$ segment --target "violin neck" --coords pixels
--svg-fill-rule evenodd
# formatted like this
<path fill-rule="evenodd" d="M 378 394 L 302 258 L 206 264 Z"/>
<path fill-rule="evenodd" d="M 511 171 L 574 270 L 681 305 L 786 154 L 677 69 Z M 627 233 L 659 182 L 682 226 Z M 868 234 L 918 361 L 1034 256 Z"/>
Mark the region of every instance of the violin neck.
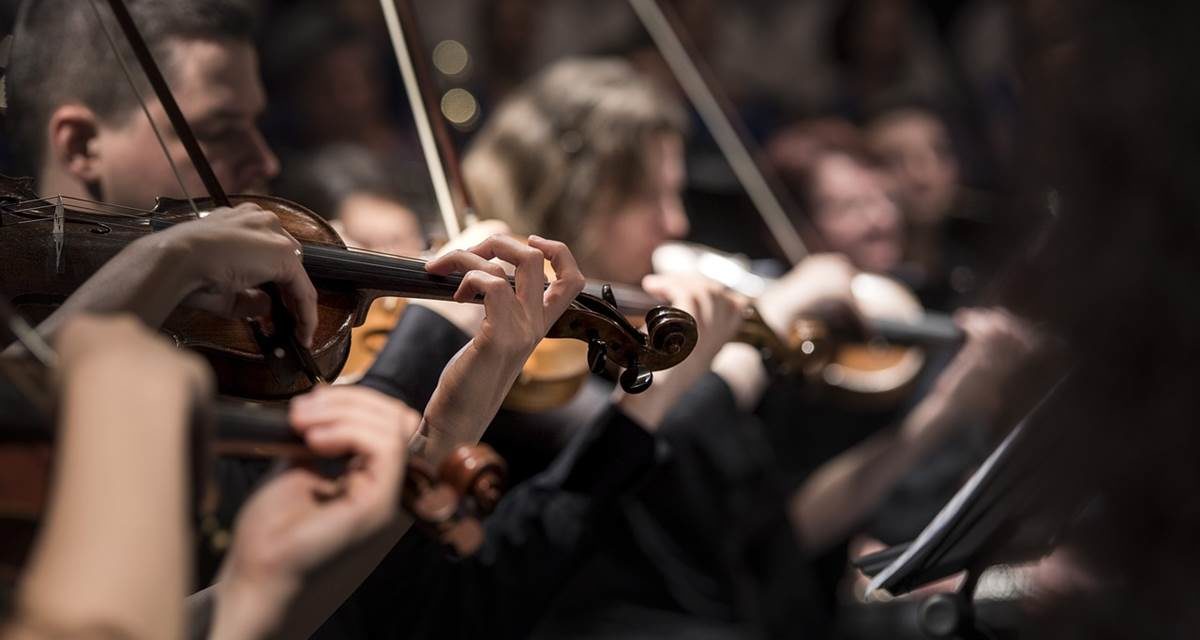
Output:
<path fill-rule="evenodd" d="M 873 319 L 869 321 L 870 327 L 889 343 L 910 346 L 932 346 L 957 344 L 964 340 L 963 332 L 948 315 L 934 312 L 925 312 L 921 319 L 912 321 L 885 319 Z"/>
<path fill-rule="evenodd" d="M 303 260 L 306 271 L 314 281 L 347 289 L 372 291 L 382 295 L 451 301 L 462 280 L 461 275 L 441 276 L 428 273 L 422 260 L 322 246 L 305 246 Z"/>
<path fill-rule="evenodd" d="M 653 308 L 667 304 L 666 302 L 658 299 L 638 287 L 616 283 L 611 285 L 617 308 L 626 315 L 643 316 Z M 583 292 L 601 299 L 604 283 L 593 281 L 588 281 Z"/>

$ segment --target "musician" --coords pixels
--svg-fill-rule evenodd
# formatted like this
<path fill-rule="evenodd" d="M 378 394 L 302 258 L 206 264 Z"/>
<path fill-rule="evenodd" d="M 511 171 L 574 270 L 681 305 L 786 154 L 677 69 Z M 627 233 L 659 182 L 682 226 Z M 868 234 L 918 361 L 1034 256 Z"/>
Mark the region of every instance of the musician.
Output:
<path fill-rule="evenodd" d="M 321 148 L 296 160 L 282 176 L 276 190 L 277 195 L 305 205 L 328 219 L 349 246 L 395 255 L 419 256 L 429 244 L 421 212 L 427 213 L 435 206 L 414 187 L 404 189 L 401 184 L 406 177 L 365 147 L 352 144 L 338 144 Z"/>
<path fill-rule="evenodd" d="M 806 556 L 827 549 L 861 523 L 905 471 L 919 463 L 934 446 L 961 430 L 966 417 L 991 411 L 986 392 L 1010 376 L 1036 342 L 1018 320 L 1001 311 L 967 313 L 961 320 L 970 344 L 932 393 L 886 431 L 825 463 L 794 493 L 777 476 L 778 466 L 751 414 L 769 382 L 758 354 L 729 343 L 714 352 L 710 371 L 677 407 L 667 408 L 662 429 L 675 454 L 656 481 L 625 502 L 621 519 L 607 531 L 605 548 L 576 580 L 541 633 L 548 637 L 588 633 L 637 634 L 739 633 L 745 623 L 764 633 L 787 634 L 799 614 L 816 627 L 821 623 L 816 594 L 805 590 Z M 530 81 L 500 106 L 467 154 L 464 167 L 480 215 L 500 218 L 520 231 L 558 233 L 574 246 L 590 273 L 665 294 L 683 283 L 678 279 L 648 275 L 656 246 L 687 234 L 687 218 L 681 203 L 683 126 L 677 105 L 625 63 L 607 58 L 561 61 Z M 847 157 L 830 163 L 824 197 L 830 225 L 859 225 L 855 217 L 882 218 L 895 235 L 877 241 L 856 228 L 840 236 L 862 241 L 853 255 L 869 265 L 884 269 L 899 258 L 899 217 L 874 170 Z M 831 300 L 847 304 L 848 280 L 854 272 L 843 258 L 820 256 L 805 261 L 758 300 L 757 306 L 774 327 L 785 327 L 800 314 Z M 778 424 L 793 429 L 809 416 L 794 411 Z M 794 396 L 795 387 L 775 391 Z"/>
<path fill-rule="evenodd" d="M 933 109 L 917 104 L 900 104 L 876 112 L 864 128 L 867 149 L 884 174 L 903 214 L 905 239 L 903 275 L 921 295 L 924 302 L 934 308 L 946 309 L 978 299 L 1000 268 L 1013 240 L 1011 227 L 997 219 L 994 202 L 986 193 L 965 187 L 957 152 L 944 119 Z"/>
<path fill-rule="evenodd" d="M 143 114 L 88 3 L 30 2 L 19 26 L 6 83 L 10 101 L 8 122 L 15 148 L 21 149 L 41 195 L 70 197 L 139 209 L 152 208 L 157 196 L 182 197 L 186 194 L 157 146 L 154 130 Z M 202 220 L 184 224 L 136 242 L 104 268 L 41 327 L 48 333 L 74 312 L 128 310 L 155 327 L 180 303 L 236 318 L 268 315 L 269 299 L 251 286 L 270 280 L 279 284 L 285 303 L 297 318 L 297 337 L 307 345 L 316 324 L 315 292 L 300 263 L 299 245 L 281 230 L 277 218 L 247 204 L 232 210 L 218 209 Z M 279 167 L 254 124 L 263 107 L 263 95 L 256 78 L 250 14 L 241 4 L 230 2 L 193 3 L 186 6 L 151 2 L 136 4 L 137 16 L 180 95 L 183 112 L 195 125 L 199 140 L 214 159 L 213 170 L 230 193 L 262 192 Z M 161 107 L 152 100 L 151 111 L 190 196 L 206 194 Z M 138 86 L 143 95 L 150 93 L 143 79 Z"/>

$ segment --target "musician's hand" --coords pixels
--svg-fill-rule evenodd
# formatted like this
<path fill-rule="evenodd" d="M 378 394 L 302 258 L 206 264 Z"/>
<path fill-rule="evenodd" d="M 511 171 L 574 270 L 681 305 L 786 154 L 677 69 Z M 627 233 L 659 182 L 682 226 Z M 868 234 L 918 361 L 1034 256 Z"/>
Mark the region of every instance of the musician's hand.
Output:
<path fill-rule="evenodd" d="M 452 301 L 409 299 L 409 305 L 427 307 L 451 322 L 466 334 L 473 337 L 478 334 L 484 318 L 484 309 L 482 305 L 468 304 L 460 304 Z M 484 220 L 469 226 L 439 249 L 437 253 L 441 256 L 457 250 L 467 250 L 493 235 L 500 234 L 510 234 L 510 228 L 500 220 Z"/>
<path fill-rule="evenodd" d="M 494 235 L 467 251 L 453 251 L 428 263 L 427 270 L 436 274 L 466 273 L 454 299 L 464 303 L 482 295 L 485 315 L 478 333 L 455 357 L 446 368 L 427 407 L 418 443 L 425 457 L 436 464 L 457 446 L 476 443 L 498 410 L 532 351 L 583 288 L 584 280 L 569 250 L 561 243 L 530 236 L 528 246 L 506 235 Z M 493 258 L 515 265 L 515 291 L 504 269 Z M 545 286 L 544 263 L 547 258 L 558 279 Z"/>
<path fill-rule="evenodd" d="M 110 380 L 139 381 L 135 386 L 148 387 L 155 385 L 181 383 L 194 400 L 210 395 L 213 388 L 212 372 L 200 357 L 191 352 L 176 348 L 130 315 L 79 315 L 68 320 L 54 337 L 61 373 L 68 381 L 76 379 L 98 385 Z M 139 389 L 130 389 L 131 394 Z"/>
<path fill-rule="evenodd" d="M 784 276 L 770 285 L 758 299 L 755 305 L 766 322 L 778 335 L 787 336 L 795 320 L 807 314 L 848 316 L 847 322 L 861 324 L 851 288 L 852 281 L 857 272 L 848 259 L 840 254 L 819 254 L 809 256 Z"/>
<path fill-rule="evenodd" d="M 317 324 L 317 293 L 302 265 L 302 245 L 282 228 L 278 216 L 253 204 L 245 203 L 232 208 L 217 208 L 202 219 L 177 225 L 152 236 L 154 242 L 179 248 L 179 258 L 186 262 L 188 277 L 185 304 L 231 318 L 259 317 L 269 318 L 271 310 L 269 297 L 258 286 L 268 282 L 275 282 L 281 290 L 284 303 L 296 319 L 296 338 L 309 347 Z"/>
<path fill-rule="evenodd" d="M 728 342 L 735 336 L 742 325 L 749 302 L 746 298 L 703 276 L 678 274 L 674 275 L 651 275 L 643 278 L 642 287 L 647 293 L 667 300 L 670 305 L 689 313 L 695 318 L 698 332 L 697 344 L 688 359 L 709 360 Z"/>
<path fill-rule="evenodd" d="M 493 235 L 468 250 L 452 251 L 427 263 L 427 271 L 436 274 L 464 273 L 463 281 L 455 295 L 457 302 L 472 302 L 482 296 L 485 315 L 478 334 L 473 342 L 477 349 L 496 349 L 500 352 L 518 357 L 522 363 L 583 288 L 585 281 L 570 251 L 564 244 L 530 235 L 527 245 L 507 235 Z M 515 291 L 503 266 L 490 260 L 497 258 L 515 266 Z M 557 278 L 547 288 L 544 267 L 548 258 Z"/>
<path fill-rule="evenodd" d="M 1044 338 L 1025 321 L 1002 309 L 965 309 L 955 313 L 955 321 L 966 334 L 966 342 L 954 359 L 939 377 L 931 394 L 942 399 L 954 414 L 965 418 L 993 416 L 1004 404 L 1007 385 L 1043 346 Z"/>
<path fill-rule="evenodd" d="M 666 414 L 712 365 L 714 358 L 737 333 L 744 321 L 744 315 L 748 302 L 745 298 L 706 278 L 698 276 L 674 275 L 650 275 L 643 280 L 642 287 L 648 294 L 667 299 L 670 305 L 690 313 L 696 320 L 698 335 L 697 343 L 689 357 L 671 369 L 655 373 L 654 385 L 645 392 L 635 395 L 618 394 L 618 403 L 627 414 L 648 429 L 656 429 Z M 741 387 L 741 380 L 727 380 L 732 388 Z"/>
<path fill-rule="evenodd" d="M 320 387 L 291 401 L 290 419 L 309 447 L 322 456 L 352 456 L 345 475 L 332 481 L 304 467 L 291 467 L 271 479 L 249 499 L 238 518 L 231 549 L 222 569 L 217 588 L 217 614 L 214 629 L 251 628 L 266 636 L 279 623 L 306 576 L 366 538 L 397 520 L 408 445 L 419 424 L 419 415 L 399 401 L 363 386 Z"/>

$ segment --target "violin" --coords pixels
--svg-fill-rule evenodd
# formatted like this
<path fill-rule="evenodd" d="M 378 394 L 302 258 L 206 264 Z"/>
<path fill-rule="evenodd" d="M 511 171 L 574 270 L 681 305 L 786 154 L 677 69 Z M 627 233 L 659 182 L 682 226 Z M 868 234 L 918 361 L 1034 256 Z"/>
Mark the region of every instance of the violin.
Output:
<path fill-rule="evenodd" d="M 31 181 L 0 177 L 0 246 L 9 260 L 0 278 L 0 288 L 8 292 L 18 309 L 27 305 L 50 306 L 60 303 L 127 244 L 150 233 L 198 218 L 189 202 L 161 197 L 153 211 L 137 212 L 69 198 L 38 199 L 31 191 Z M 284 229 L 303 244 L 303 264 L 318 291 L 319 320 L 311 351 L 312 363 L 321 379 L 334 380 L 347 359 L 352 328 L 362 324 L 371 301 L 386 295 L 451 301 L 462 277 L 427 274 L 423 261 L 348 249 L 327 221 L 297 204 L 269 196 L 231 196 L 233 205 L 251 201 L 278 216 Z M 587 343 L 592 367 L 616 373 L 624 389 L 637 393 L 651 385 L 652 373 L 676 365 L 688 355 L 696 342 L 695 320 L 681 310 L 659 306 L 646 313 L 644 334 L 604 300 L 582 293 L 548 332 L 548 337 L 576 339 Z M 307 366 L 282 349 L 265 344 L 246 323 L 222 318 L 204 311 L 180 308 L 164 322 L 164 331 L 178 344 L 201 352 L 214 368 L 221 394 L 254 399 L 283 399 L 309 389 L 317 380 L 304 373 Z M 216 206 L 209 199 L 196 199 L 195 204 L 202 212 Z"/>
<path fill-rule="evenodd" d="M 860 272 L 851 280 L 851 296 L 862 315 L 860 327 L 833 317 L 811 317 L 798 320 L 784 337 L 776 335 L 751 306 L 736 340 L 758 347 L 768 367 L 778 374 L 799 374 L 832 392 L 834 397 L 858 406 L 889 406 L 907 396 L 926 362 L 925 348 L 960 344 L 965 335 L 947 315 L 926 311 L 910 290 L 888 277 Z M 691 243 L 669 243 L 656 250 L 653 259 L 656 272 L 699 274 L 754 300 L 773 282 L 752 272 L 746 260 Z M 639 291 L 623 289 L 617 297 L 618 306 L 632 313 L 655 301 Z"/>
<path fill-rule="evenodd" d="M 29 359 L 7 358 L 0 360 L 0 405 L 6 409 L 0 416 L 0 541 L 0 578 L 11 578 L 22 563 L 47 503 L 51 467 L 54 462 L 54 393 L 46 367 Z M 482 519 L 493 511 L 501 496 L 506 470 L 505 462 L 487 445 L 458 447 L 437 468 L 419 457 L 409 458 L 400 504 L 415 520 L 417 526 L 462 557 L 475 553 L 483 542 Z M 325 472 L 336 475 L 347 460 L 323 460 L 313 453 L 289 425 L 285 409 L 229 400 L 219 400 L 206 407 L 200 407 L 194 417 L 192 466 L 196 519 L 200 529 L 217 548 L 227 544 L 228 534 L 219 530 L 214 514 L 218 496 L 206 473 L 214 456 L 241 458 L 284 458 L 316 464 Z"/>
<path fill-rule="evenodd" d="M 900 284 L 883 276 L 860 272 L 852 280 L 851 291 L 865 327 L 844 318 L 812 316 L 796 320 L 782 336 L 769 326 L 753 306 L 747 307 L 743 321 L 732 341 L 748 344 L 758 350 L 768 371 L 777 376 L 791 376 L 807 381 L 811 389 L 846 405 L 876 407 L 890 406 L 904 398 L 925 365 L 925 348 L 956 345 L 964 339 L 964 334 L 948 315 L 925 311 L 915 296 Z M 529 361 L 537 366 L 524 369 L 505 402 L 507 408 L 528 412 L 548 411 L 570 402 L 589 374 L 579 355 L 582 347 L 573 342 L 547 340 L 540 343 Z M 691 243 L 668 243 L 654 254 L 655 272 L 700 274 L 754 300 L 772 281 L 752 272 L 745 260 Z M 633 319 L 664 302 L 637 287 L 589 282 L 584 291 L 603 299 Z"/>

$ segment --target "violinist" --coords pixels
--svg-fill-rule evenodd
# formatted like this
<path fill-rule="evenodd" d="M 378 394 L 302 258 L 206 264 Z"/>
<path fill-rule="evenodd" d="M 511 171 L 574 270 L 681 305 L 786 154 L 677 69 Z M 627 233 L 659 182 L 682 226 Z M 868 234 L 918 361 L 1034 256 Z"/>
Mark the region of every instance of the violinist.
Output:
<path fill-rule="evenodd" d="M 296 202 L 302 202 L 315 211 L 323 212 L 349 246 L 392 255 L 418 256 L 429 247 L 428 235 L 420 213 L 431 208 L 416 188 L 404 189 L 399 186 L 407 177 L 391 169 L 367 148 L 351 144 L 338 144 L 323 148 L 290 164 L 277 186 L 277 195 Z"/>
<path fill-rule="evenodd" d="M 734 635 L 744 623 L 766 633 L 788 633 L 798 612 L 809 612 L 813 626 L 821 625 L 816 592 L 806 590 L 807 556 L 825 551 L 858 527 L 904 472 L 917 464 L 932 447 L 962 429 L 962 417 L 976 414 L 986 393 L 1008 377 L 1036 343 L 1019 321 L 1001 312 L 980 312 L 961 318 L 970 345 L 934 392 L 881 436 L 862 443 L 845 455 L 820 458 L 809 481 L 794 488 L 780 477 L 780 468 L 753 413 L 766 393 L 795 396 L 794 389 L 769 379 L 758 353 L 736 343 L 695 350 L 687 364 L 712 369 L 673 406 L 656 407 L 674 455 L 652 483 L 623 504 L 622 517 L 607 530 L 604 548 L 577 578 L 541 630 L 546 638 L 592 631 L 686 636 L 721 628 Z M 575 59 L 553 65 L 508 98 L 485 125 L 465 159 L 466 178 L 481 216 L 500 218 L 520 232 L 557 233 L 574 247 L 588 273 L 648 289 L 695 313 L 713 340 L 729 340 L 742 301 L 720 304 L 725 291 L 701 288 L 674 277 L 650 275 L 652 253 L 660 244 L 686 235 L 689 224 L 680 199 L 683 183 L 683 113 L 673 101 L 624 62 L 608 59 Z M 803 262 L 758 299 L 758 309 L 774 328 L 831 302 L 849 306 L 849 278 L 856 272 L 844 257 L 816 256 Z M 850 165 L 851 172 L 835 175 L 840 199 L 867 183 L 868 212 L 878 211 L 898 231 L 898 212 L 871 170 Z M 899 234 L 850 254 L 866 267 L 881 268 L 899 257 Z M 774 430 L 807 428 L 808 414 L 796 411 L 767 426 Z M 772 554 L 766 566 L 753 560 L 759 552 Z M 778 448 L 784 457 L 808 452 Z"/>
<path fill-rule="evenodd" d="M 153 128 L 143 116 L 89 4 L 52 1 L 27 4 L 18 28 L 7 80 L 9 107 L 7 118 L 15 148 L 20 150 L 41 195 L 73 197 L 140 209 L 150 209 L 158 196 L 185 196 L 157 145 Z M 297 318 L 297 337 L 305 344 L 316 324 L 316 294 L 301 266 L 297 243 L 281 230 L 277 219 L 248 204 L 233 210 L 217 209 L 204 218 L 136 242 L 102 269 L 41 327 L 47 332 L 76 311 L 129 311 L 156 327 L 180 302 L 234 318 L 267 315 L 268 298 L 251 286 L 268 281 L 279 283 L 285 302 Z M 185 10 L 173 3 L 139 2 L 136 11 L 180 96 L 181 105 L 213 160 L 214 172 L 232 193 L 263 193 L 280 166 L 254 125 L 266 103 L 256 77 L 251 14 L 240 2 L 190 3 Z M 182 146 L 155 102 L 150 112 L 178 167 L 190 167 Z M 204 193 L 195 171 L 183 170 L 182 177 L 190 195 Z M 66 40 L 78 46 L 61 47 Z"/>

